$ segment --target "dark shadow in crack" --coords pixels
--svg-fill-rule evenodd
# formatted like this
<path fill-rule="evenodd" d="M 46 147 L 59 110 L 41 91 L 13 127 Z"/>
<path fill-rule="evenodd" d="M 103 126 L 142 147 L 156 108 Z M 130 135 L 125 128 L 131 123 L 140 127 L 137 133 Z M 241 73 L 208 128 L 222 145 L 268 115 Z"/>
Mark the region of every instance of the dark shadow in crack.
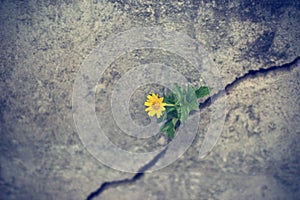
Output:
<path fill-rule="evenodd" d="M 202 108 L 210 106 L 213 102 L 212 103 L 212 99 L 217 99 L 224 95 L 229 93 L 230 90 L 241 82 L 249 78 L 253 78 L 259 75 L 266 75 L 271 72 L 274 71 L 283 70 L 287 71 L 286 70 L 290 71 L 292 68 L 296 67 L 298 62 L 300 62 L 300 56 L 297 56 L 292 62 L 281 65 L 276 66 L 272 66 L 268 68 L 262 68 L 255 70 L 249 70 L 248 72 L 241 76 L 236 78 L 234 81 L 226 85 L 224 90 L 221 90 L 216 93 L 210 97 L 205 100 L 204 102 L 199 104 L 199 108 L 202 109 Z"/>
<path fill-rule="evenodd" d="M 168 148 L 168 145 L 165 149 L 158 154 L 148 163 L 140 168 L 136 174 L 131 178 L 130 179 L 126 179 L 108 182 L 104 182 L 97 190 L 91 193 L 90 194 L 87 198 L 87 200 L 91 200 L 96 197 L 100 195 L 105 189 L 116 187 L 120 185 L 129 184 L 134 182 L 142 178 L 147 170 L 149 169 L 156 164 L 157 161 L 164 155 Z"/>

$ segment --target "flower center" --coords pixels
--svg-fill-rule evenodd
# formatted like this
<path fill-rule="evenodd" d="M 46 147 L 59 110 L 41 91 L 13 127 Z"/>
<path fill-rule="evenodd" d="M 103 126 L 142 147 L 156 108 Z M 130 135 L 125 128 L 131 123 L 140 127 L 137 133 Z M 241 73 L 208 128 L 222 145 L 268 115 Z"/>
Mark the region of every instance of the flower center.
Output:
<path fill-rule="evenodd" d="M 160 108 L 160 103 L 156 102 L 152 105 L 152 108 L 155 110 L 159 110 Z"/>

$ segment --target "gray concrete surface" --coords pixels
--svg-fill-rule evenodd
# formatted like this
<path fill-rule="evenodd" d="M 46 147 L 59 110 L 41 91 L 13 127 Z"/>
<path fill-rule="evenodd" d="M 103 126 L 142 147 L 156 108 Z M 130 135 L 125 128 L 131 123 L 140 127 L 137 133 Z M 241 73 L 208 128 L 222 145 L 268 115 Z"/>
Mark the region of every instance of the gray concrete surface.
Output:
<path fill-rule="evenodd" d="M 84 199 L 104 182 L 131 178 L 133 174 L 116 171 L 106 166 L 90 155 L 80 140 L 72 117 L 72 87 L 81 64 L 93 49 L 111 35 L 136 27 L 158 25 L 184 32 L 201 43 L 214 61 L 222 76 L 225 85 L 230 83 L 250 70 L 279 66 L 292 61 L 300 54 L 300 4 L 296 1 L 165 1 L 161 2 L 151 1 L 96 0 L 84 1 L 75 0 L 39 1 L 0 1 L 0 46 L 0 106 L 0 199 Z M 121 185 L 106 190 L 95 199 L 217 199 L 295 199 L 299 198 L 300 178 L 300 134 L 299 97 L 300 78 L 299 63 L 295 63 L 292 70 L 279 70 L 246 78 L 234 86 L 225 96 L 227 103 L 227 114 L 221 137 L 212 152 L 203 159 L 198 159 L 198 151 L 201 145 L 210 114 L 210 107 L 205 107 L 201 112 L 201 119 L 199 133 L 193 144 L 184 155 L 168 167 L 153 173 L 148 173 L 134 183 Z M 114 66 L 134 64 L 150 52 L 142 51 L 138 53 L 126 55 L 115 62 Z M 146 113 L 138 112 L 140 103 L 145 100 L 138 98 L 144 94 L 136 94 L 138 100 L 132 104 L 136 119 L 142 119 L 141 123 L 147 122 Z M 129 147 L 118 137 L 111 137 L 115 142 L 138 151 L 147 150 L 148 142 L 143 148 Z M 99 89 L 98 104 L 101 111 L 101 91 Z M 164 56 L 153 53 L 152 59 Z M 157 141 L 160 146 L 165 141 Z"/>

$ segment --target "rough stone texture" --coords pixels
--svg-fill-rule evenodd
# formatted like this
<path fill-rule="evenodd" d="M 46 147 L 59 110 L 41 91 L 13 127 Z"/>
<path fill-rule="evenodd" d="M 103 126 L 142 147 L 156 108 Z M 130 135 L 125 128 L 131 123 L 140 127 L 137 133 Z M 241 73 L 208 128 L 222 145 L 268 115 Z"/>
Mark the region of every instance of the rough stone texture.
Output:
<path fill-rule="evenodd" d="M 225 97 L 228 103 L 227 107 L 228 111 L 222 135 L 212 152 L 205 158 L 200 160 L 198 154 L 202 140 L 200 136 L 186 153 L 173 164 L 157 172 L 146 174 L 144 179 L 140 180 L 134 185 L 119 186 L 116 190 L 108 190 L 102 194 L 104 199 L 110 199 L 121 195 L 125 199 L 148 197 L 152 199 L 275 199 L 297 199 L 299 195 L 300 180 L 299 159 L 300 148 L 298 144 L 300 139 L 299 112 L 299 80 L 300 70 L 299 66 L 290 72 L 278 72 L 244 81 L 238 85 Z M 209 109 L 203 109 L 203 115 L 209 112 Z M 204 129 L 200 129 L 199 135 L 202 136 Z M 132 191 L 125 195 L 126 191 Z"/>
<path fill-rule="evenodd" d="M 1 90 L 0 101 L 0 199 L 84 199 L 104 182 L 128 178 L 134 175 L 117 171 L 105 166 L 91 156 L 80 140 L 72 116 L 72 89 L 76 74 L 85 57 L 101 42 L 111 35 L 134 27 L 159 25 L 181 31 L 202 43 L 220 71 L 225 85 L 252 69 L 258 69 L 290 62 L 300 54 L 300 4 L 295 1 L 174 1 L 129 1 L 115 0 L 107 1 L 99 0 L 81 1 L 77 0 L 37 1 L 4 1 L 0 2 L 0 86 Z M 209 107 L 202 110 L 199 134 L 194 143 L 181 158 L 170 166 L 152 174 L 147 174 L 135 183 L 108 189 L 98 199 L 267 199 L 296 199 L 299 195 L 300 172 L 299 99 L 300 72 L 299 65 L 291 71 L 280 71 L 245 80 L 233 88 L 226 96 L 228 111 L 222 135 L 212 152 L 203 160 L 197 157 L 210 115 Z M 133 60 L 126 61 L 126 57 L 118 63 L 133 63 Z"/>

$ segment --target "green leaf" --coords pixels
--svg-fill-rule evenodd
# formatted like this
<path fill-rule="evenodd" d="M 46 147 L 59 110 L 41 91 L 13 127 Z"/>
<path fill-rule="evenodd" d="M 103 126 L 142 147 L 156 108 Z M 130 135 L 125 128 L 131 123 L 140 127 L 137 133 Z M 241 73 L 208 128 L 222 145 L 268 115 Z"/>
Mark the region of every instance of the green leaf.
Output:
<path fill-rule="evenodd" d="M 173 111 L 167 113 L 166 121 L 167 120 L 169 120 L 174 118 L 178 118 L 177 110 L 173 110 Z"/>
<path fill-rule="evenodd" d="M 191 111 L 199 109 L 198 98 L 205 97 L 203 96 L 209 95 L 210 91 L 210 87 L 203 86 L 196 90 L 192 85 L 188 85 L 187 88 L 180 87 L 176 82 L 173 87 L 172 92 L 168 95 L 164 95 L 164 102 L 168 104 L 174 104 L 174 106 L 166 106 L 166 110 L 164 112 L 162 117 L 157 121 L 166 121 L 164 125 L 161 127 L 161 131 L 167 134 L 169 138 L 173 138 L 175 135 L 175 127 L 185 123 L 188 118 Z"/>
<path fill-rule="evenodd" d="M 164 97 L 164 102 L 168 104 L 174 104 L 176 99 L 176 95 L 175 97 L 174 93 L 171 92 L 169 95 L 165 96 Z"/>
<path fill-rule="evenodd" d="M 175 128 L 176 123 L 178 122 L 178 118 L 174 118 L 173 117 L 172 122 Z"/>
<path fill-rule="evenodd" d="M 206 86 L 201 86 L 200 88 L 195 91 L 197 98 L 200 98 L 206 96 L 210 94 L 211 88 L 210 88 Z"/>
<path fill-rule="evenodd" d="M 181 121 L 183 125 L 187 119 L 189 115 L 189 111 L 190 111 L 188 106 L 183 106 L 179 109 L 181 109 L 180 121 Z"/>
<path fill-rule="evenodd" d="M 175 135 L 175 129 L 169 129 L 167 132 L 167 136 L 171 139 L 173 139 Z"/>
<path fill-rule="evenodd" d="M 199 107 L 198 100 L 198 99 L 195 92 L 196 91 L 194 87 L 190 85 L 188 85 L 187 98 L 187 103 L 189 106 L 190 111 L 194 110 L 198 110 L 198 105 Z"/>
<path fill-rule="evenodd" d="M 160 130 L 163 132 L 167 132 L 169 129 L 173 129 L 174 127 L 173 122 L 172 124 L 172 120 L 168 121 L 162 126 Z"/>
<path fill-rule="evenodd" d="M 184 124 L 188 117 L 190 112 L 193 110 L 198 110 L 198 100 L 195 91 L 196 91 L 194 87 L 192 85 L 188 85 L 187 89 L 185 89 L 180 87 L 176 84 L 175 86 L 174 84 L 174 93 L 176 94 L 177 98 L 176 105 L 178 105 L 177 108 L 178 116 L 182 124 Z"/>
<path fill-rule="evenodd" d="M 165 112 L 167 112 L 168 113 L 173 111 L 177 109 L 173 106 L 166 106 L 166 108 Z"/>
<path fill-rule="evenodd" d="M 161 128 L 161 131 L 166 133 L 168 137 L 172 139 L 174 137 L 175 133 L 175 128 L 173 127 L 175 127 L 172 121 L 173 120 L 171 120 L 167 121 Z"/>
<path fill-rule="evenodd" d="M 178 103 L 180 104 L 185 95 L 183 94 L 185 93 L 183 89 L 184 88 L 181 88 L 176 82 L 173 87 L 173 90 L 172 90 L 176 96 L 176 102 L 174 103 Z"/>

